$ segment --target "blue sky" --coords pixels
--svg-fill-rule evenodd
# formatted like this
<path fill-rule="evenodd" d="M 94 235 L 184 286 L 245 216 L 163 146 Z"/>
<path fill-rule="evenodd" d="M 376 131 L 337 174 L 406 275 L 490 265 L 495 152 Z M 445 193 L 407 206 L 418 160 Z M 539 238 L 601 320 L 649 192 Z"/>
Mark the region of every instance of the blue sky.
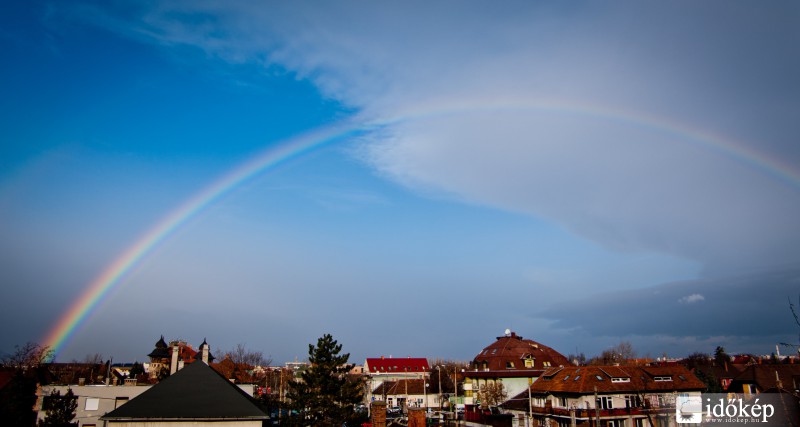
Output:
<path fill-rule="evenodd" d="M 791 3 L 704 2 L 584 4 L 516 3 L 317 3 L 165 1 L 152 3 L 71 1 L 1 5 L 0 44 L 5 59 L 0 71 L 0 280 L 5 294 L 0 351 L 41 338 L 96 276 L 170 211 L 254 156 L 295 136 L 342 123 L 381 124 L 379 130 L 320 146 L 242 184 L 200 213 L 142 260 L 84 323 L 58 357 L 65 361 L 96 353 L 119 360 L 143 360 L 161 334 L 226 350 L 242 342 L 280 362 L 306 356 L 307 344 L 331 332 L 356 359 L 384 355 L 470 359 L 507 327 L 566 353 L 595 354 L 625 339 L 645 355 L 681 355 L 722 345 L 732 352 L 770 353 L 777 342 L 796 341 L 798 331 L 786 302 L 800 293 L 800 145 L 800 101 L 799 8 Z"/>

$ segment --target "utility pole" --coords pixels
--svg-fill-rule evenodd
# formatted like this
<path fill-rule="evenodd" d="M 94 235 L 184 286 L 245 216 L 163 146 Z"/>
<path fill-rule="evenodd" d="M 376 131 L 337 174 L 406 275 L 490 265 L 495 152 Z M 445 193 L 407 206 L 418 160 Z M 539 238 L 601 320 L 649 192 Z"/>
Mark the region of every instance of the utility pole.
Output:
<path fill-rule="evenodd" d="M 528 380 L 529 385 L 528 388 L 529 411 L 528 414 L 528 426 L 531 427 L 532 425 L 532 398 L 531 394 L 532 378 L 529 377 Z"/>
<path fill-rule="evenodd" d="M 440 412 L 442 409 L 442 404 L 443 396 L 441 382 L 441 365 L 437 365 L 438 380 L 438 384 L 439 388 L 438 387 L 439 392 L 439 396 Z"/>

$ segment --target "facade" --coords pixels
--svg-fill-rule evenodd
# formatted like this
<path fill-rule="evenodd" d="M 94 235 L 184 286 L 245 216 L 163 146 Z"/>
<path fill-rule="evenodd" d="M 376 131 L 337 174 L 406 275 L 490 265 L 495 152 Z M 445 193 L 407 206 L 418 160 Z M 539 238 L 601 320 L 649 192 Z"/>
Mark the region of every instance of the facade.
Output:
<path fill-rule="evenodd" d="M 568 366 L 548 369 L 529 389 L 518 394 L 504 404 L 503 408 L 511 412 L 520 423 L 529 416 L 533 417 L 532 425 L 568 427 L 598 425 L 613 427 L 639 427 L 652 426 L 661 427 L 676 426 L 675 403 L 678 396 L 700 396 L 706 385 L 683 366 Z"/>
<path fill-rule="evenodd" d="M 367 378 L 367 392 L 365 398 L 368 402 L 376 400 L 382 400 L 383 394 L 374 395 L 374 391 L 380 387 L 384 382 L 396 382 L 406 380 L 415 380 L 422 381 L 428 379 L 430 368 L 426 358 L 395 358 L 391 357 L 369 358 L 366 359 L 363 369 L 364 374 Z"/>
<path fill-rule="evenodd" d="M 571 365 L 567 358 L 560 353 L 549 347 L 535 341 L 524 338 L 511 331 L 507 330 L 504 336 L 497 337 L 495 341 L 481 351 L 472 361 L 468 370 L 464 371 L 464 389 L 465 397 L 463 402 L 467 405 L 475 405 L 480 403 L 478 396 L 480 389 L 490 384 L 495 385 L 502 384 L 504 390 L 509 398 L 523 391 L 546 370 L 555 367 Z"/>
<path fill-rule="evenodd" d="M 428 393 L 427 381 L 423 379 L 404 379 L 396 381 L 385 381 L 375 389 L 371 393 L 375 401 L 385 401 L 388 407 L 415 408 L 421 408 L 438 407 L 439 404 L 437 395 Z"/>

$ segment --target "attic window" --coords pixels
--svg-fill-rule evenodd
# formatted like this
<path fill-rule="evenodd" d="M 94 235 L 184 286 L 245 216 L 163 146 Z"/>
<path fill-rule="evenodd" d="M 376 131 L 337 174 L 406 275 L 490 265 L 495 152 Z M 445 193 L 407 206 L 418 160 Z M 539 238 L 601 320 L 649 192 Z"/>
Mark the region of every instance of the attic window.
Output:
<path fill-rule="evenodd" d="M 534 359 L 532 358 L 527 358 L 526 360 L 525 358 L 524 364 L 526 368 L 530 368 L 534 367 Z"/>
<path fill-rule="evenodd" d="M 612 377 L 611 381 L 614 382 L 630 382 L 630 378 L 628 377 Z"/>
<path fill-rule="evenodd" d="M 661 382 L 672 381 L 672 377 L 670 376 L 658 376 L 653 379 L 657 382 Z"/>
<path fill-rule="evenodd" d="M 544 367 L 549 367 L 551 366 L 551 362 L 547 361 L 544 361 L 543 364 Z"/>
<path fill-rule="evenodd" d="M 599 376 L 601 375 L 597 375 L 595 376 L 598 381 L 602 381 L 604 380 L 603 377 Z"/>
<path fill-rule="evenodd" d="M 570 376 L 568 375 L 566 375 L 563 381 L 567 381 L 568 380 Z"/>
<path fill-rule="evenodd" d="M 513 361 L 509 361 L 507 362 L 506 363 L 506 368 L 509 369 L 515 368 L 515 365 Z"/>
<path fill-rule="evenodd" d="M 491 353 L 492 354 L 496 354 L 497 350 L 498 349 L 493 349 Z"/>
<path fill-rule="evenodd" d="M 683 381 L 686 381 L 686 378 L 682 375 L 677 376 Z"/>
<path fill-rule="evenodd" d="M 574 377 L 574 380 L 577 381 L 580 377 L 580 375 L 578 375 Z"/>

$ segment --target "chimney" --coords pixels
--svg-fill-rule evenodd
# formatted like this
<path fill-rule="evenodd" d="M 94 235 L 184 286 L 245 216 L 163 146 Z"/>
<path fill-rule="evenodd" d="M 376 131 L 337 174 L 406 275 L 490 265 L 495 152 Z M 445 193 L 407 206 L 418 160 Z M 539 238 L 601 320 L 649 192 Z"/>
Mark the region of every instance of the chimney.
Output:
<path fill-rule="evenodd" d="M 178 345 L 173 345 L 172 349 L 172 353 L 170 367 L 170 375 L 174 374 L 177 371 L 178 367 L 178 357 L 179 349 Z"/>
<path fill-rule="evenodd" d="M 203 363 L 208 364 L 209 362 L 209 346 L 206 341 L 205 338 L 203 342 L 201 345 L 201 359 Z"/>

